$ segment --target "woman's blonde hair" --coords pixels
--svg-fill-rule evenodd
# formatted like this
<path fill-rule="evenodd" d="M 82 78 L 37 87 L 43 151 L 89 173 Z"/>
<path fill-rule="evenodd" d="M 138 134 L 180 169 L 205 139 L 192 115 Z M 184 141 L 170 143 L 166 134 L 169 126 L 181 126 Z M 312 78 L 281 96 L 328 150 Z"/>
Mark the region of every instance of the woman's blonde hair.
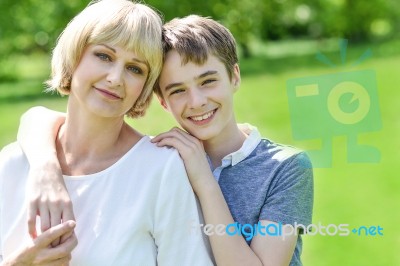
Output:
<path fill-rule="evenodd" d="M 80 13 L 71 20 L 59 37 L 56 46 L 53 51 L 52 58 L 52 70 L 51 77 L 46 83 L 49 87 L 46 91 L 53 91 L 58 90 L 60 94 L 65 95 L 69 94 L 73 72 L 76 68 L 86 47 L 91 44 L 107 43 L 111 45 L 118 45 L 129 51 L 136 53 L 144 57 L 149 68 L 149 73 L 142 92 L 132 108 L 127 112 L 127 116 L 134 118 L 144 115 L 145 111 L 149 105 L 151 100 L 153 87 L 161 70 L 162 64 L 162 20 L 159 14 L 146 5 L 125 0 L 104 0 L 100 1 L 93 1 Z"/>

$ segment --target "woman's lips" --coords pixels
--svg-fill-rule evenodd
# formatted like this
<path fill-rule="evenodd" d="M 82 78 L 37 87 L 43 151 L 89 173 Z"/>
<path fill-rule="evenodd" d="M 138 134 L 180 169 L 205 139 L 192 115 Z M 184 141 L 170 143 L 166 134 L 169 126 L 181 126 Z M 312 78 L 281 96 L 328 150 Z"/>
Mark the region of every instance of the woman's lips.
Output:
<path fill-rule="evenodd" d="M 102 89 L 98 88 L 94 88 L 104 96 L 107 98 L 112 99 L 118 100 L 123 98 L 120 97 L 120 96 L 114 93 L 107 90 Z"/>

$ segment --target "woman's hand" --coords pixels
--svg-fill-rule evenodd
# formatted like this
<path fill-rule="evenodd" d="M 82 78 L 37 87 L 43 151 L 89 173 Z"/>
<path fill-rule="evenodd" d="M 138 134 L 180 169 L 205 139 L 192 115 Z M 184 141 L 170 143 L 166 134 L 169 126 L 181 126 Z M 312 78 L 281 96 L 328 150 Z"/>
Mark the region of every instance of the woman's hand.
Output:
<path fill-rule="evenodd" d="M 78 241 L 74 233 L 75 223 L 74 221 L 68 221 L 51 228 L 33 240 L 24 248 L 15 252 L 5 259 L 1 265 L 6 266 L 19 266 L 32 265 L 53 266 L 68 265 L 71 258 L 71 252 L 77 245 Z M 52 247 L 51 243 L 60 238 L 64 238 L 65 241 L 56 247 Z"/>
<path fill-rule="evenodd" d="M 62 176 L 58 161 L 55 166 L 53 163 L 48 162 L 47 164 L 38 168 L 31 169 L 28 177 L 27 196 L 29 204 L 28 207 L 28 230 L 32 238 L 36 238 L 37 234 L 36 227 L 36 215 L 40 216 L 40 223 L 41 232 L 45 232 L 50 228 L 54 227 L 67 220 L 75 220 L 72 204 Z M 65 236 L 60 237 L 62 238 L 52 240 L 52 246 L 56 246 L 66 241 Z"/>
<path fill-rule="evenodd" d="M 169 131 L 158 135 L 151 140 L 154 144 L 155 142 L 158 147 L 167 146 L 173 147 L 177 149 L 184 163 L 190 182 L 195 193 L 197 193 L 207 184 L 211 181 L 215 181 L 212 174 L 204 149 L 202 142 L 181 129 L 175 127 Z"/>

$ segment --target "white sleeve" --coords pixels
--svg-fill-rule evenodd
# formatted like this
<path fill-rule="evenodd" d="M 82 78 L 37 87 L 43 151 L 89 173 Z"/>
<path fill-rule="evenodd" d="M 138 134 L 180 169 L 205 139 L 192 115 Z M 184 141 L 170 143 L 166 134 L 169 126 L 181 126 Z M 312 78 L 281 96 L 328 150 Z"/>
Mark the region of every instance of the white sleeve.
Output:
<path fill-rule="evenodd" d="M 155 214 L 154 236 L 157 247 L 157 261 L 159 266 L 172 265 L 185 265 L 202 266 L 213 265 L 211 252 L 208 241 L 200 231 L 200 217 L 198 207 L 194 193 L 188 179 L 183 163 L 177 152 L 169 161 L 164 170 L 162 180 L 159 188 Z"/>

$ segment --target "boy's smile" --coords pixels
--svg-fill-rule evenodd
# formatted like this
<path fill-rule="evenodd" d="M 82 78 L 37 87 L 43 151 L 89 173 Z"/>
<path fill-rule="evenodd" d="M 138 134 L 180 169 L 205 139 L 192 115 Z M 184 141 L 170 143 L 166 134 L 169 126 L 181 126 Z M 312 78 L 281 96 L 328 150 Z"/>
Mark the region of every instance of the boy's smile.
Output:
<path fill-rule="evenodd" d="M 236 84 L 240 81 L 239 69 L 235 65 L 235 70 L 232 79 L 229 76 L 224 64 L 216 57 L 210 54 L 206 62 L 202 65 L 198 65 L 192 62 L 186 64 L 182 64 L 182 57 L 174 50 L 167 52 L 159 83 L 163 97 L 160 101 L 165 108 L 170 111 L 181 126 L 191 134 L 204 141 L 219 138 L 229 138 L 230 133 L 230 129 L 236 125 L 233 112 L 233 95 L 237 88 Z"/>

